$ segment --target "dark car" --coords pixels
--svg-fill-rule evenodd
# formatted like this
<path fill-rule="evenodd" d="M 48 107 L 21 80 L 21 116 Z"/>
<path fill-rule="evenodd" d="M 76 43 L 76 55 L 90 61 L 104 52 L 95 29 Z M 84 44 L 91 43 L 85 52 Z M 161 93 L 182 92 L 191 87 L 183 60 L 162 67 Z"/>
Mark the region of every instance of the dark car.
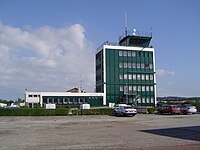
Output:
<path fill-rule="evenodd" d="M 179 107 L 175 105 L 170 105 L 162 107 L 159 111 L 160 111 L 160 114 L 180 114 L 181 112 L 181 111 L 180 107 Z"/>

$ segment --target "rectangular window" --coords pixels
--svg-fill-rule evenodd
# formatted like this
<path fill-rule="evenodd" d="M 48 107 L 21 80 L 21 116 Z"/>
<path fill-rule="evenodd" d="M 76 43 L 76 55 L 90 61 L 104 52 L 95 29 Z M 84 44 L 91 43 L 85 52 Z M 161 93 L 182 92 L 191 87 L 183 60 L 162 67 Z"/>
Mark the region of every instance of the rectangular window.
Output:
<path fill-rule="evenodd" d="M 149 80 L 149 76 L 150 75 L 146 74 L 146 80 Z"/>
<path fill-rule="evenodd" d="M 146 90 L 148 93 L 149 90 L 149 86 L 146 86 Z"/>
<path fill-rule="evenodd" d="M 145 75 L 143 73 L 141 76 L 142 80 L 145 80 Z"/>
<path fill-rule="evenodd" d="M 131 51 L 128 51 L 128 56 L 131 57 Z"/>
<path fill-rule="evenodd" d="M 132 74 L 129 74 L 128 77 L 129 80 L 132 80 Z"/>
<path fill-rule="evenodd" d="M 123 63 L 121 61 L 119 64 L 119 68 L 123 68 Z"/>
<path fill-rule="evenodd" d="M 137 68 L 140 68 L 140 63 L 137 63 Z"/>
<path fill-rule="evenodd" d="M 132 86 L 127 87 L 129 88 L 129 91 L 132 91 Z"/>
<path fill-rule="evenodd" d="M 150 80 L 153 80 L 154 77 L 152 76 L 154 75 L 150 75 Z"/>
<path fill-rule="evenodd" d="M 132 68 L 136 68 L 136 63 L 132 63 Z"/>
<path fill-rule="evenodd" d="M 136 80 L 136 74 L 133 74 L 133 80 Z"/>
<path fill-rule="evenodd" d="M 149 68 L 152 69 L 153 69 L 153 64 L 149 64 Z"/>
<path fill-rule="evenodd" d="M 126 81 L 127 78 L 127 74 L 124 74 L 124 78 Z"/>
<path fill-rule="evenodd" d="M 137 80 L 141 80 L 140 75 L 141 74 L 137 74 Z"/>
<path fill-rule="evenodd" d="M 128 68 L 131 68 L 132 67 L 132 63 L 130 62 L 128 62 Z"/>
<path fill-rule="evenodd" d="M 145 98 L 142 98 L 142 103 L 145 103 Z"/>
<path fill-rule="evenodd" d="M 133 91 L 137 91 L 137 87 L 135 86 L 133 86 Z"/>
<path fill-rule="evenodd" d="M 119 79 L 123 79 L 123 75 L 121 73 L 119 76 Z"/>
<path fill-rule="evenodd" d="M 123 56 L 127 56 L 127 51 L 123 51 Z"/>
<path fill-rule="evenodd" d="M 154 103 L 154 98 L 151 98 L 151 103 Z"/>
<path fill-rule="evenodd" d="M 144 68 L 144 63 L 141 63 L 141 68 Z"/>
<path fill-rule="evenodd" d="M 127 68 L 127 62 L 124 62 L 124 68 Z"/>
<path fill-rule="evenodd" d="M 145 86 L 142 86 L 142 91 L 145 92 Z"/>
<path fill-rule="evenodd" d="M 123 85 L 120 85 L 120 90 L 122 93 L 123 89 Z"/>
<path fill-rule="evenodd" d="M 138 92 L 142 91 L 141 90 L 141 86 L 138 86 L 137 89 Z"/>
<path fill-rule="evenodd" d="M 132 51 L 132 57 L 135 57 L 136 56 L 136 52 L 134 51 Z"/>
<path fill-rule="evenodd" d="M 150 102 L 149 98 L 147 98 L 146 101 L 148 104 Z"/>
<path fill-rule="evenodd" d="M 119 51 L 119 56 L 123 56 L 123 52 L 121 51 Z"/>
<path fill-rule="evenodd" d="M 152 86 L 150 86 L 150 91 L 153 92 L 154 91 L 154 87 Z"/>

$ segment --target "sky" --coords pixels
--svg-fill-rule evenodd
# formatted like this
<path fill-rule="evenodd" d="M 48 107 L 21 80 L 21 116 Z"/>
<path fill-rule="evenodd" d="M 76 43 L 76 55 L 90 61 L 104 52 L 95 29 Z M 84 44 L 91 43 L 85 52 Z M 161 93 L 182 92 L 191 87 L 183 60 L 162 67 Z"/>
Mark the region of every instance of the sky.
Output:
<path fill-rule="evenodd" d="M 200 64 L 199 60 L 200 54 L 200 49 L 198 44 L 200 44 L 200 0 L 100 0 L 0 0 L 0 99 L 15 100 L 18 98 L 24 98 L 25 88 L 29 91 L 66 91 L 71 88 L 82 86 L 86 92 L 94 92 L 95 82 L 95 63 L 94 61 L 96 49 L 105 41 L 118 42 L 119 36 L 123 34 L 125 23 L 125 11 L 126 13 L 128 30 L 135 29 L 143 31 L 150 31 L 152 28 L 153 38 L 150 44 L 155 48 L 156 64 L 157 96 L 178 96 L 195 97 L 200 96 Z"/>

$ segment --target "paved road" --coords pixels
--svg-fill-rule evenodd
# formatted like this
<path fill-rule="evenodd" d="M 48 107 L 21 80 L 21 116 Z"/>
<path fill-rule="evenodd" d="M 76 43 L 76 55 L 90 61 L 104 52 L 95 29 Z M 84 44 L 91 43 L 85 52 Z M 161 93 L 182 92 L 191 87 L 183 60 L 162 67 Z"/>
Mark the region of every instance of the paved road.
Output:
<path fill-rule="evenodd" d="M 44 149 L 42 150 L 57 149 L 117 149 L 156 150 L 178 149 L 185 150 L 191 149 L 200 150 L 200 114 L 192 115 L 151 115 L 139 114 L 134 117 L 97 116 L 69 116 L 47 117 L 0 117 L 0 150 L 14 150 L 16 149 L 27 150 Z"/>

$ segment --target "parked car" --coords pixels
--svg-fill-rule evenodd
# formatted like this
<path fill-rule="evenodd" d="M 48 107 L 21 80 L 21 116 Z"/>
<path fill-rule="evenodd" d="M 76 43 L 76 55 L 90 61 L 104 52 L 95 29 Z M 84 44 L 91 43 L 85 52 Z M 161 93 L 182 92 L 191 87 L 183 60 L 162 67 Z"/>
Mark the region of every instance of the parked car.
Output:
<path fill-rule="evenodd" d="M 137 110 L 132 106 L 128 105 L 124 105 L 124 106 L 115 107 L 114 110 L 114 115 L 127 116 L 135 116 L 137 114 Z"/>
<path fill-rule="evenodd" d="M 198 111 L 197 110 L 196 106 L 194 106 L 190 104 L 182 104 L 181 107 L 181 113 L 186 114 L 194 114 Z"/>
<path fill-rule="evenodd" d="M 160 108 L 160 111 L 159 109 L 160 114 L 180 114 L 181 112 L 181 111 L 180 107 L 179 107 L 175 105 L 168 105 L 166 106 L 162 106 L 164 107 Z"/>

